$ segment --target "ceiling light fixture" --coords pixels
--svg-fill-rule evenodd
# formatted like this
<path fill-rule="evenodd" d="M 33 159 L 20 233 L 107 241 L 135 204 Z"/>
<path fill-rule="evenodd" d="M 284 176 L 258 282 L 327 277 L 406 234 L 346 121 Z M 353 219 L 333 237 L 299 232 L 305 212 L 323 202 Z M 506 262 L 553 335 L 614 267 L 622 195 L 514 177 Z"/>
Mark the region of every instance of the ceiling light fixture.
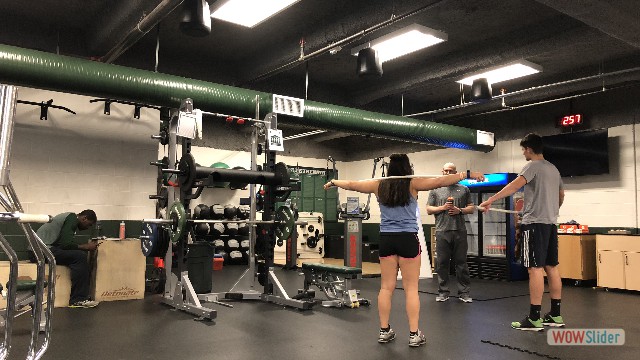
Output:
<path fill-rule="evenodd" d="M 352 49 L 351 54 L 355 56 L 363 49 L 370 47 L 378 51 L 378 55 L 381 62 L 385 62 L 421 49 L 446 41 L 448 37 L 445 33 L 416 24 L 413 24 L 366 43 Z"/>
<path fill-rule="evenodd" d="M 179 27 L 185 34 L 196 37 L 202 37 L 208 35 L 211 31 L 211 19 L 210 15 L 209 4 L 207 0 L 184 0 Z"/>
<path fill-rule="evenodd" d="M 495 84 L 501 82 L 537 73 L 542 71 L 542 67 L 536 64 L 524 60 L 520 60 L 503 66 L 493 67 L 471 75 L 470 75 L 456 82 L 471 86 L 475 79 L 482 78 L 486 78 L 490 84 Z"/>
<path fill-rule="evenodd" d="M 268 18 L 287 8 L 300 0 L 271 0 L 267 1 L 263 0 L 217 0 L 211 7 L 211 17 L 221 20 L 234 23 L 246 27 L 254 27 Z"/>
<path fill-rule="evenodd" d="M 357 74 L 361 77 L 371 76 L 375 76 L 379 77 L 383 75 L 383 70 L 381 62 L 379 58 L 378 52 L 373 48 L 365 48 L 358 51 L 357 68 Z"/>
<path fill-rule="evenodd" d="M 303 137 L 319 134 L 327 132 L 327 130 L 313 130 L 315 131 L 306 132 L 293 135 L 289 136 L 283 138 L 283 140 L 288 141 L 286 140 L 291 140 Z"/>
<path fill-rule="evenodd" d="M 470 98 L 471 98 L 471 101 L 478 102 L 486 102 L 492 99 L 492 90 L 491 85 L 486 78 L 477 78 L 472 82 Z"/>

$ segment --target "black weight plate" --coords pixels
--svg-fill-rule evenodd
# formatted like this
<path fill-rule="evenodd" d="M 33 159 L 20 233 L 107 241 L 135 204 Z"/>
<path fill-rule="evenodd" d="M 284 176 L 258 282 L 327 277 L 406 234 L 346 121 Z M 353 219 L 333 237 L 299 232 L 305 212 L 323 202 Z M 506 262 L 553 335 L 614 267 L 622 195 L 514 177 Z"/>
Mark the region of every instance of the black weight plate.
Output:
<path fill-rule="evenodd" d="M 282 162 L 280 162 L 275 165 L 275 174 L 276 178 L 280 180 L 278 184 L 279 185 L 289 185 L 290 178 L 289 177 L 289 171 L 287 165 Z"/>
<path fill-rule="evenodd" d="M 276 218 L 279 222 L 276 227 L 275 231 L 276 239 L 284 242 L 288 239 L 293 231 L 293 227 L 295 226 L 295 221 L 293 212 L 290 208 L 285 206 L 281 206 L 275 213 Z"/>
<path fill-rule="evenodd" d="M 179 176 L 179 182 L 182 190 L 185 191 L 192 189 L 197 177 L 196 170 L 196 165 L 195 160 L 192 154 L 187 153 L 180 159 L 179 166 L 180 173 Z"/>

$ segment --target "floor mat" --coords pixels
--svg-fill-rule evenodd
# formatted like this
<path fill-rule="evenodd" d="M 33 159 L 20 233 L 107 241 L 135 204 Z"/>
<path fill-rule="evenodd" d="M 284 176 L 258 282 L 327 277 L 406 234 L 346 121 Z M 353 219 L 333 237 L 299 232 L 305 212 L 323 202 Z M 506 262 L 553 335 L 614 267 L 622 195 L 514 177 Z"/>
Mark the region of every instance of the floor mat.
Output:
<path fill-rule="evenodd" d="M 521 281 L 513 282 L 489 280 L 475 279 L 471 279 L 470 294 L 474 301 L 485 301 L 503 299 L 507 298 L 528 296 L 529 292 L 528 281 Z M 438 281 L 437 276 L 432 279 L 421 279 L 419 282 L 419 293 L 436 296 L 438 293 Z M 451 296 L 457 296 L 457 285 L 454 283 L 450 285 L 451 292 Z M 401 286 L 396 289 L 402 289 Z"/>

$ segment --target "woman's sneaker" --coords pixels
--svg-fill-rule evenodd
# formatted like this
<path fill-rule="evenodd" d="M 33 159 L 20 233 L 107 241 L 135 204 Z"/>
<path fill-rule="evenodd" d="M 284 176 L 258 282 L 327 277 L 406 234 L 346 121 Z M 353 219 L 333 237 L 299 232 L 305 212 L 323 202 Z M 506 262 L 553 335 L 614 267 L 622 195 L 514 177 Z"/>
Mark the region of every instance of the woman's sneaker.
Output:
<path fill-rule="evenodd" d="M 546 313 L 543 318 L 542 323 L 544 326 L 557 327 L 564 327 L 565 325 L 562 316 L 551 316 L 550 313 Z"/>
<path fill-rule="evenodd" d="M 389 327 L 389 331 L 381 330 L 380 330 L 378 342 L 381 343 L 387 343 L 395 339 L 395 332 Z"/>
<path fill-rule="evenodd" d="M 409 339 L 409 346 L 412 347 L 417 347 L 426 344 L 426 339 L 424 334 L 419 330 L 418 331 L 416 335 L 414 335 L 410 334 Z"/>
<path fill-rule="evenodd" d="M 82 300 L 84 301 L 79 301 L 68 306 L 71 308 L 93 308 L 97 306 L 98 306 L 99 302 L 90 300 Z"/>
<path fill-rule="evenodd" d="M 541 318 L 537 320 L 531 320 L 528 316 L 523 319 L 523 320 L 511 323 L 511 327 L 515 329 L 527 331 L 543 331 L 544 329 Z"/>

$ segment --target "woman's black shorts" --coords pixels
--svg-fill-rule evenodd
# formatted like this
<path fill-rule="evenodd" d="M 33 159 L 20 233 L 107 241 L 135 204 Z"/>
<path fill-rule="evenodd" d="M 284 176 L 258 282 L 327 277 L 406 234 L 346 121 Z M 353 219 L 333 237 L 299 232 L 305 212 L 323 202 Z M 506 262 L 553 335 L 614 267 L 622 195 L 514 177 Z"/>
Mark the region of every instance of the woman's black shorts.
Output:
<path fill-rule="evenodd" d="M 405 258 L 414 258 L 421 254 L 420 244 L 417 233 L 405 232 L 385 232 L 380 233 L 379 250 L 379 257 L 382 258 L 396 255 Z"/>

